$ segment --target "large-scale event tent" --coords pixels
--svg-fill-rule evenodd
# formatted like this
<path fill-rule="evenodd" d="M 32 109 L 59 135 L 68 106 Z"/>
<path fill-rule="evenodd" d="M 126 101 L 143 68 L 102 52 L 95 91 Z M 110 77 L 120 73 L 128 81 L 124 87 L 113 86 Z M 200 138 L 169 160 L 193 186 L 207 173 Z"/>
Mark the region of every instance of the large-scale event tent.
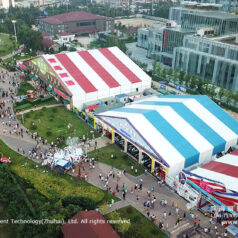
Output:
<path fill-rule="evenodd" d="M 37 72 L 53 89 L 56 93 L 62 97 L 70 100 L 72 105 L 78 109 L 82 109 L 86 103 L 94 102 L 100 99 L 105 99 L 116 95 L 134 92 L 142 93 L 146 89 L 151 88 L 151 79 L 148 75 L 117 47 L 112 47 L 110 48 L 96 49 L 92 50 L 76 52 L 63 53 L 52 55 L 46 54 L 28 61 L 26 63 L 32 70 L 33 72 Z"/>
<path fill-rule="evenodd" d="M 232 154 L 227 154 L 224 156 L 218 159 L 191 171 L 192 173 L 205 178 L 214 180 L 223 183 L 227 189 L 232 190 L 238 193 L 238 158 L 237 154 L 234 154 L 230 153 Z"/>
<path fill-rule="evenodd" d="M 173 176 L 185 168 L 190 169 L 197 165 L 202 165 L 210 161 L 212 157 L 221 152 L 226 151 L 237 144 L 238 122 L 224 111 L 206 96 L 200 95 L 195 96 L 185 95 L 181 95 L 165 96 L 157 95 L 144 98 L 139 101 L 123 107 L 97 114 L 96 117 L 96 123 L 102 123 L 105 129 L 118 134 L 145 152 L 152 158 L 152 164 L 156 161 L 166 167 L 168 174 Z"/>

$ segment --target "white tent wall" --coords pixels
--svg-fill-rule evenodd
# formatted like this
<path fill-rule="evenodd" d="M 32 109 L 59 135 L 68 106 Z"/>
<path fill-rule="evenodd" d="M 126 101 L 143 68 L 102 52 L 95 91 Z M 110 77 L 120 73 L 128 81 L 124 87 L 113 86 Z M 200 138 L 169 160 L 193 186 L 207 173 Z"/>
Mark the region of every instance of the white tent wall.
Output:
<path fill-rule="evenodd" d="M 98 91 L 95 92 L 87 93 L 85 99 L 85 103 L 86 103 L 98 100 Z"/>
<path fill-rule="evenodd" d="M 122 85 L 120 88 L 120 94 L 124 93 L 127 94 L 131 92 L 132 92 L 131 87 L 131 85 L 127 84 L 126 85 Z"/>
<path fill-rule="evenodd" d="M 121 87 L 114 87 L 116 88 L 111 88 L 110 91 L 110 93 L 108 97 L 111 96 L 109 97 L 114 96 L 120 94 L 121 90 L 120 91 Z"/>
<path fill-rule="evenodd" d="M 136 92 L 138 89 L 138 92 L 142 92 L 143 91 L 142 86 L 142 82 L 137 82 L 139 83 L 135 83 L 131 85 L 131 92 Z"/>

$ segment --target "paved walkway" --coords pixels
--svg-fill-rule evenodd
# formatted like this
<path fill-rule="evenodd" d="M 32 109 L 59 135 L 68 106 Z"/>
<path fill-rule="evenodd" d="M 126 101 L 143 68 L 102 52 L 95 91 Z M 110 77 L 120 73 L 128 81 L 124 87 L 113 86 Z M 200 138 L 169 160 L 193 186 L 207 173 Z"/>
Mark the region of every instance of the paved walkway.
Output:
<path fill-rule="evenodd" d="M 146 216 L 148 211 L 150 212 L 150 215 L 154 215 L 158 218 L 155 223 L 157 226 L 160 220 L 165 224 L 165 230 L 169 231 L 172 237 L 176 237 L 179 233 L 193 226 L 193 222 L 188 216 L 189 212 L 186 208 L 187 202 L 183 199 L 179 197 L 176 193 L 172 191 L 166 186 L 160 187 L 156 181 L 154 177 L 149 174 L 136 177 L 126 174 L 127 175 L 121 175 L 121 179 L 117 182 L 118 178 L 115 176 L 115 178 L 110 177 L 108 185 L 112 188 L 112 191 L 116 191 L 116 186 L 118 182 L 120 192 L 115 194 L 124 202 L 122 203 L 117 203 L 113 204 L 109 211 L 117 210 L 117 206 L 123 207 L 130 204 Z M 105 178 L 111 169 L 114 174 L 117 175 L 118 171 L 117 169 L 113 169 L 109 166 L 105 164 L 96 162 L 95 169 L 90 169 L 87 163 L 85 167 L 85 171 L 81 171 L 82 175 L 88 174 L 88 182 L 89 182 L 102 189 L 105 189 L 105 183 L 99 179 L 100 172 L 104 178 Z M 154 187 L 155 191 L 151 193 L 156 197 L 156 201 L 153 208 L 148 209 L 144 207 L 144 202 L 149 200 L 147 195 L 147 191 L 151 191 L 152 187 Z M 200 219 L 201 223 L 201 227 L 209 226 L 209 218 L 204 216 L 198 211 L 195 210 L 191 212 L 199 218 L 196 219 Z M 183 218 L 182 222 L 176 226 L 175 225 L 177 218 L 176 210 L 175 206 L 179 207 L 179 213 L 181 218 Z M 135 191 L 133 189 L 136 183 L 138 184 L 140 183 L 139 179 L 143 179 L 143 186 L 142 191 L 139 190 Z M 122 192 L 122 188 L 123 182 L 127 190 L 126 201 L 123 200 Z M 159 202 L 163 199 L 168 200 L 168 204 L 166 206 L 162 206 Z M 78 170 L 76 169 L 73 175 L 77 177 Z M 184 213 L 186 217 L 184 219 Z M 166 213 L 166 219 L 165 216 L 165 211 Z M 139 198 L 137 199 L 137 194 Z M 133 193 L 130 191 L 133 190 Z"/>

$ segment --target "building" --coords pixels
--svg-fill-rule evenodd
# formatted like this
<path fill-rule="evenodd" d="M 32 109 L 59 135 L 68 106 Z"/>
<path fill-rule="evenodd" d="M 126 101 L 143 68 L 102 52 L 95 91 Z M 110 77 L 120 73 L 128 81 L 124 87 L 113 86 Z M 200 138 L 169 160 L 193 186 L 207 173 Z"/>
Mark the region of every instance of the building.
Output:
<path fill-rule="evenodd" d="M 181 4 L 184 7 L 189 7 L 198 9 L 217 10 L 231 12 L 235 12 L 238 8 L 238 4 L 237 0 L 195 0 L 197 1 L 191 0 L 184 0 L 186 1 L 182 1 Z"/>
<path fill-rule="evenodd" d="M 47 33 L 43 32 L 42 31 L 42 35 L 43 39 L 47 38 L 52 40 L 53 38 L 53 36 Z"/>
<path fill-rule="evenodd" d="M 50 49 L 53 49 L 54 52 L 59 52 L 60 46 L 57 42 L 55 42 L 49 38 L 43 38 L 43 43 L 44 51 L 48 52 Z"/>
<path fill-rule="evenodd" d="M 197 31 L 197 29 L 206 27 L 210 27 L 214 28 L 215 32 L 215 34 L 219 35 L 223 35 L 238 32 L 238 15 L 217 11 L 200 10 L 187 8 L 175 7 L 171 7 L 173 8 L 170 8 L 169 18 L 172 20 L 176 21 L 177 23 L 181 25 L 181 28 L 186 29 Z"/>
<path fill-rule="evenodd" d="M 65 224 L 61 227 L 62 233 L 64 234 L 64 238 L 100 238 L 102 237 L 107 238 L 121 238 L 103 216 L 100 212 L 94 211 L 79 211 L 76 215 L 71 218 L 71 221 L 75 221 L 73 222 L 69 222 Z"/>
<path fill-rule="evenodd" d="M 175 47 L 182 46 L 184 35 L 191 34 L 195 31 L 183 29 L 174 22 L 169 21 L 163 24 L 164 23 L 155 24 L 149 28 L 142 28 L 138 30 L 137 46 L 147 49 L 147 57 L 155 59 L 161 62 L 166 65 L 172 66 L 173 50 Z"/>
<path fill-rule="evenodd" d="M 54 35 L 66 32 L 68 33 L 72 33 L 77 35 L 94 33 L 100 31 L 110 31 L 113 29 L 114 21 L 112 18 L 96 15 L 89 13 L 81 11 L 74 11 L 76 12 L 71 12 L 43 18 L 39 20 L 39 25 L 38 27 L 41 32 L 44 32 L 49 34 Z"/>
<path fill-rule="evenodd" d="M 75 39 L 75 35 L 71 33 L 62 32 L 64 33 L 60 33 L 55 36 L 57 36 L 59 40 L 63 42 L 63 41 L 68 42 L 73 41 Z"/>
<path fill-rule="evenodd" d="M 15 1 L 13 0 L 0 0 L 0 8 L 7 9 L 9 9 L 9 7 L 15 7 Z"/>
<path fill-rule="evenodd" d="M 173 67 L 174 69 L 178 68 L 189 74 L 198 76 L 202 78 L 210 79 L 213 84 L 237 91 L 238 89 L 238 45 L 235 41 L 236 37 L 235 35 L 219 37 L 212 38 L 202 37 L 194 35 L 189 35 L 184 38 L 183 46 L 175 48 L 173 55 Z"/>
<path fill-rule="evenodd" d="M 204 164 L 212 160 L 218 153 L 226 151 L 237 144 L 238 134 L 238 122 L 229 115 L 206 96 L 174 95 L 165 96 L 157 95 L 155 96 L 149 96 L 137 102 L 129 104 L 123 107 L 101 113 L 95 115 L 95 123 L 103 128 L 105 134 L 111 133 L 113 142 L 117 142 L 122 145 L 125 152 L 130 149 L 137 153 L 135 157 L 153 173 L 158 174 L 158 173 L 171 176 L 176 176 L 183 168 L 191 169 Z"/>
<path fill-rule="evenodd" d="M 119 94 L 126 94 L 134 92 L 138 94 L 151 87 L 151 78 L 129 58 L 115 46 L 110 48 L 98 49 L 86 51 L 72 52 L 64 54 L 48 55 L 43 55 L 27 61 L 25 63 L 32 72 L 34 74 L 38 74 L 40 84 L 44 87 L 58 95 L 59 100 L 67 104 L 69 109 L 77 109 L 82 110 L 87 106 L 95 104 L 95 102 L 109 104 L 112 97 L 114 97 Z"/>

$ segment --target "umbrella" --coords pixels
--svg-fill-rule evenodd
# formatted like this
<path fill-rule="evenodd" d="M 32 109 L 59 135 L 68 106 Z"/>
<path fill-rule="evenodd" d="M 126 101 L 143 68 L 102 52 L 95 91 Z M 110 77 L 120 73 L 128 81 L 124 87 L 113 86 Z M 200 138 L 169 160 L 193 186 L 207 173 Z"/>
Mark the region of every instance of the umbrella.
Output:
<path fill-rule="evenodd" d="M 0 161 L 4 163 L 10 163 L 11 162 L 8 158 L 4 157 L 2 157 L 1 159 L 0 157 Z"/>

